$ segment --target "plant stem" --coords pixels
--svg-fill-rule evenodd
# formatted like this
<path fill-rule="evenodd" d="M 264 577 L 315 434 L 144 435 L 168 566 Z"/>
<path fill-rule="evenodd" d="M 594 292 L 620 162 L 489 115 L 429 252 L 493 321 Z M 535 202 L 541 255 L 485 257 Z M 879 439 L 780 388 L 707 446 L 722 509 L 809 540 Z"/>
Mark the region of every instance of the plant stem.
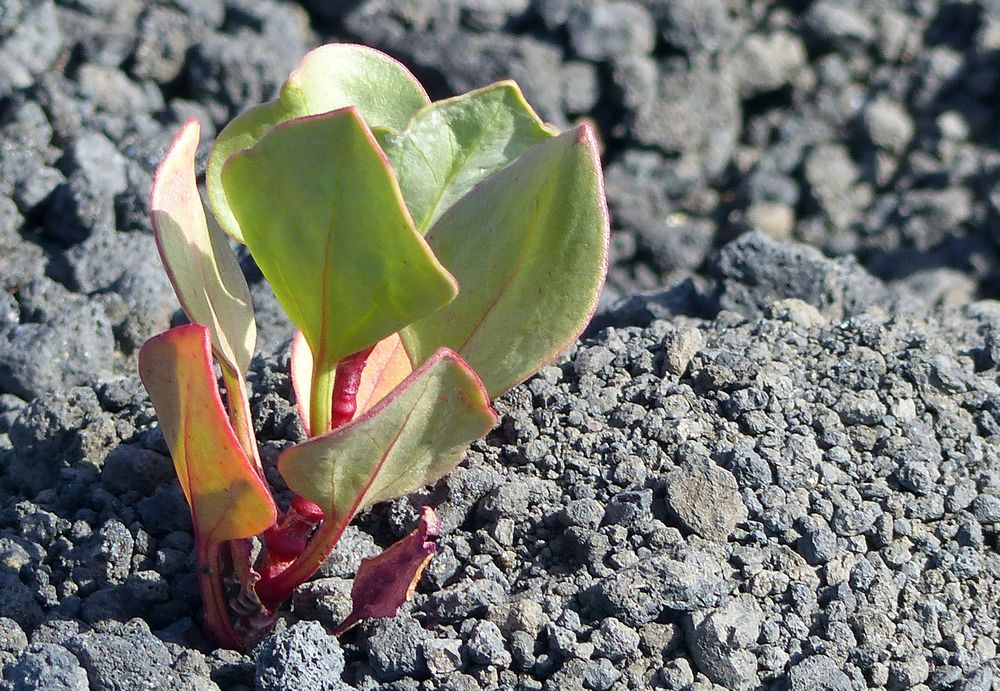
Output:
<path fill-rule="evenodd" d="M 317 359 L 314 364 L 311 383 L 310 422 L 310 431 L 312 436 L 319 436 L 330 431 L 332 419 L 333 395 L 335 383 L 335 370 L 322 370 L 320 361 Z"/>
<path fill-rule="evenodd" d="M 328 519 L 323 522 L 303 551 L 281 571 L 273 574 L 263 573 L 257 588 L 257 593 L 265 607 L 276 608 L 298 586 L 312 576 L 333 550 L 353 516 L 353 514 L 341 519 Z"/>
<path fill-rule="evenodd" d="M 332 406 L 331 429 L 335 429 L 353 419 L 356 411 L 357 395 L 365 365 L 374 347 L 373 345 L 343 359 L 338 363 L 332 398 Z"/>
<path fill-rule="evenodd" d="M 240 373 L 230 367 L 223 361 L 219 359 L 221 371 L 226 388 L 230 419 L 234 431 L 241 446 L 251 460 L 259 475 L 263 480 L 264 474 L 255 437 L 249 403 L 249 397 L 245 379 Z"/>
<path fill-rule="evenodd" d="M 204 607 L 204 623 L 211 636 L 222 647 L 237 650 L 241 649 L 241 638 L 236 631 L 230 617 L 221 576 L 219 543 L 207 543 L 196 541 L 196 560 L 199 586 Z"/>
<path fill-rule="evenodd" d="M 302 497 L 296 495 L 289 510 L 275 526 L 264 535 L 268 550 L 256 592 L 266 607 L 273 608 L 288 596 L 294 588 L 310 577 L 332 551 L 353 515 L 345 521 L 325 521 L 310 540 L 309 535 L 315 525 L 323 520 L 323 512 L 317 505 Z M 341 360 L 336 369 L 336 375 L 330 399 L 329 429 L 333 430 L 350 421 L 356 412 L 357 394 L 365 365 L 374 345 Z M 313 388 L 311 416 L 316 412 L 316 389 Z M 310 422 L 315 435 L 316 421 L 314 417 Z M 316 381 L 316 370 L 314 369 L 314 386 Z"/>
<path fill-rule="evenodd" d="M 295 495 L 288 511 L 282 515 L 276 523 L 264 533 L 264 541 L 266 548 L 260 572 L 261 581 L 266 581 L 280 573 L 300 555 L 306 547 L 309 537 L 316 525 L 322 521 L 323 514 L 319 507 L 300 496 Z M 259 596 L 259 583 L 257 588 Z"/>

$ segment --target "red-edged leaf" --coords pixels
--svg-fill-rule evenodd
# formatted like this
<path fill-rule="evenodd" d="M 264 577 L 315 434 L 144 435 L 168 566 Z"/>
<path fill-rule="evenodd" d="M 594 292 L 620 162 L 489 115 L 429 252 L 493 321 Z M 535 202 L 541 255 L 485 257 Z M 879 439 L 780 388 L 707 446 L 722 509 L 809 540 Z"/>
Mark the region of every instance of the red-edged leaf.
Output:
<path fill-rule="evenodd" d="M 242 380 L 255 350 L 256 331 L 249 289 L 235 254 L 229 246 L 225 234 L 213 224 L 208 223 L 197 187 L 194 163 L 199 141 L 200 126 L 197 120 L 191 119 L 184 124 L 157 170 L 151 194 L 151 216 L 155 239 L 161 258 L 179 301 L 190 320 L 209 327 L 215 354 Z"/>
<path fill-rule="evenodd" d="M 530 376 L 573 342 L 592 316 L 607 270 L 609 226 L 596 138 L 590 126 L 583 125 L 538 143 L 506 167 L 486 178 L 444 212 L 427 233 L 427 240 L 440 261 L 458 280 L 462 290 L 453 302 L 404 328 L 400 334 L 413 363 L 417 365 L 443 345 L 456 351 L 475 369 L 492 397 L 496 397 Z"/>
<path fill-rule="evenodd" d="M 453 299 L 459 290 L 453 278 L 443 269 L 407 214 L 394 173 L 357 108 L 347 108 L 287 121 L 271 129 L 253 147 L 229 157 L 223 168 L 221 179 L 226 197 L 251 253 L 291 321 L 303 332 L 314 358 L 310 427 L 315 434 L 329 430 L 334 371 L 342 359 L 367 349 L 409 323 L 442 307 Z"/>
<path fill-rule="evenodd" d="M 352 612 L 333 633 L 339 636 L 359 622 L 366 619 L 395 616 L 403 605 L 411 598 L 425 567 L 436 552 L 436 539 L 440 533 L 440 522 L 433 509 L 424 505 L 417 527 L 409 534 L 392 545 L 378 556 L 363 559 L 353 584 L 351 594 L 353 605 Z"/>
<path fill-rule="evenodd" d="M 366 506 L 407 494 L 442 477 L 460 462 L 469 443 L 489 431 L 498 421 L 486 391 L 473 370 L 454 352 L 443 347 L 377 404 L 347 424 L 328 433 L 287 449 L 278 458 L 279 471 L 294 492 L 318 505 L 329 521 L 345 522 Z"/>
<path fill-rule="evenodd" d="M 172 329 L 147 341 L 139 352 L 139 373 L 155 408 L 161 430 L 172 456 L 181 486 L 191 508 L 193 524 L 198 541 L 208 544 L 254 536 L 262 532 L 276 520 L 277 512 L 273 499 L 237 439 L 224 409 L 213 370 L 209 330 L 201 324 L 189 324 Z"/>

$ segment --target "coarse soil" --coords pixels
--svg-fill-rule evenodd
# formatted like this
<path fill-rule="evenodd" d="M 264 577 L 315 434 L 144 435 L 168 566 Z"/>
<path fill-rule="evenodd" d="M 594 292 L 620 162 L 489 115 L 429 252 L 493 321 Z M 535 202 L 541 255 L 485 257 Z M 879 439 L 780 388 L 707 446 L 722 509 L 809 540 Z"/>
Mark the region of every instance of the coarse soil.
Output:
<path fill-rule="evenodd" d="M 1 690 L 572 689 L 989 691 L 1000 689 L 1000 155 L 1000 3 L 988 0 L 305 0 L 6 0 L 0 3 L 0 664 Z M 333 40 L 366 43 L 401 59 L 439 99 L 512 76 L 544 118 L 561 126 L 590 119 L 601 136 L 612 227 L 612 262 L 598 314 L 578 344 L 496 403 L 502 421 L 452 475 L 414 496 L 378 506 L 359 519 L 314 580 L 300 587 L 275 633 L 245 653 L 216 649 L 202 634 L 189 514 L 134 362 L 142 341 L 182 320 L 153 243 L 147 205 L 152 172 L 184 119 L 198 117 L 204 133 L 200 167 L 215 132 L 237 113 L 268 98 L 307 50 Z M 411 529 L 423 504 L 435 505 L 443 523 L 438 552 L 401 616 L 364 623 L 338 640 L 327 632 L 346 615 L 356 566 Z M 270 474 L 279 451 L 303 438 L 287 376 L 289 326 L 249 256 L 241 255 L 257 310 L 260 340 L 251 373 L 254 419 Z"/>

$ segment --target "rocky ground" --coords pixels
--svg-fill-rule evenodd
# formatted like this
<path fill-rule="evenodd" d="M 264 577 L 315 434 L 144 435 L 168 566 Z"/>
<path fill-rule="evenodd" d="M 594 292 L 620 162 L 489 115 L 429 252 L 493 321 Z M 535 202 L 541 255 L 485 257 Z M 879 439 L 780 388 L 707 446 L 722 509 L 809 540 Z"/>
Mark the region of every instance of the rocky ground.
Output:
<path fill-rule="evenodd" d="M 0 4 L 0 658 L 3 689 L 775 689 L 986 690 L 1000 688 L 1000 319 L 998 259 L 1000 3 L 979 1 L 495 0 L 304 0 L 302 4 L 269 0 L 9 0 Z M 199 632 L 190 520 L 133 361 L 139 345 L 178 316 L 149 231 L 149 176 L 181 121 L 198 116 L 207 141 L 234 113 L 267 98 L 308 48 L 329 40 L 363 41 L 403 59 L 438 98 L 511 75 L 550 121 L 595 120 L 603 139 L 615 253 L 602 310 L 580 344 L 497 404 L 504 420 L 455 473 L 419 496 L 378 507 L 358 522 L 316 580 L 300 589 L 283 629 L 246 655 L 214 649 Z M 445 534 L 411 607 L 399 618 L 368 623 L 336 641 L 323 629 L 343 617 L 357 562 L 406 532 L 425 502 L 438 506 Z M 285 341 L 291 333 L 248 260 L 262 340 L 252 374 L 255 419 L 268 461 L 302 433 L 289 402 Z"/>

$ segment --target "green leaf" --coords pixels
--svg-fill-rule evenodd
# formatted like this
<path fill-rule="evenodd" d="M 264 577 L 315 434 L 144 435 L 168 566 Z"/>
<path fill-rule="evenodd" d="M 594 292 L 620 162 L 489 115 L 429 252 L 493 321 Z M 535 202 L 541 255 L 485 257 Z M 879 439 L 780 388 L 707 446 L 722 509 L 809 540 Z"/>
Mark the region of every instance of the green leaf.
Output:
<path fill-rule="evenodd" d="M 381 138 L 384 149 L 394 168 L 409 210 L 419 231 L 423 233 L 456 201 L 489 175 L 509 164 L 534 145 L 554 135 L 528 105 L 516 83 L 504 81 L 457 97 L 433 103 L 418 112 L 404 129 L 397 134 L 389 133 Z"/>
<path fill-rule="evenodd" d="M 454 353 L 442 348 L 411 375 L 389 396 L 352 422 L 329 433 L 288 449 L 279 456 L 278 468 L 291 490 L 322 507 L 328 519 L 345 523 L 360 510 L 379 502 L 405 495 L 442 477 L 460 462 L 469 443 L 483 435 L 497 423 L 497 416 L 490 406 L 487 394 L 473 371 Z"/>
<path fill-rule="evenodd" d="M 154 234 L 161 258 L 179 301 L 190 320 L 209 327 L 215 354 L 240 377 L 247 371 L 254 351 L 256 332 L 253 310 L 248 286 L 226 237 L 217 227 L 208 225 L 196 182 L 194 160 L 199 141 L 200 125 L 192 119 L 185 123 L 157 171 L 152 188 L 151 205 Z"/>
<path fill-rule="evenodd" d="M 190 506 L 196 537 L 206 544 L 250 537 L 261 533 L 273 524 L 277 516 L 277 510 L 269 492 L 236 437 L 223 407 L 212 366 L 209 331 L 201 324 L 189 324 L 172 329 L 148 340 L 139 352 L 139 373 L 157 413 L 159 424 L 173 460 L 181 486 Z"/>
<path fill-rule="evenodd" d="M 289 317 L 303 333 L 318 369 L 331 372 L 339 360 L 371 345 L 453 300 L 458 286 L 434 256 L 405 211 L 395 178 L 356 109 L 346 109 L 289 121 L 272 129 L 252 148 L 232 156 L 222 171 L 222 183 L 244 233 L 246 244 Z"/>
<path fill-rule="evenodd" d="M 596 142 L 590 127 L 583 125 L 533 147 L 512 164 L 488 178 L 446 212 L 425 236 L 443 265 L 455 275 L 463 289 L 455 302 L 409 326 L 400 333 L 414 365 L 421 363 L 442 345 L 457 351 L 481 377 L 492 398 L 527 378 L 574 341 L 591 317 L 607 270 L 608 218 Z"/>
<path fill-rule="evenodd" d="M 284 83 L 276 100 L 254 107 L 235 118 L 219 134 L 210 156 L 206 172 L 206 182 L 210 207 L 224 231 L 239 241 L 243 241 L 242 231 L 231 209 L 221 182 L 222 168 L 231 155 L 251 147 L 275 125 L 294 118 L 322 113 L 352 105 L 356 106 L 368 125 L 375 130 L 400 130 L 419 109 L 429 103 L 426 93 L 413 75 L 399 62 L 381 52 L 364 46 L 347 44 L 328 44 L 309 52 Z"/>

